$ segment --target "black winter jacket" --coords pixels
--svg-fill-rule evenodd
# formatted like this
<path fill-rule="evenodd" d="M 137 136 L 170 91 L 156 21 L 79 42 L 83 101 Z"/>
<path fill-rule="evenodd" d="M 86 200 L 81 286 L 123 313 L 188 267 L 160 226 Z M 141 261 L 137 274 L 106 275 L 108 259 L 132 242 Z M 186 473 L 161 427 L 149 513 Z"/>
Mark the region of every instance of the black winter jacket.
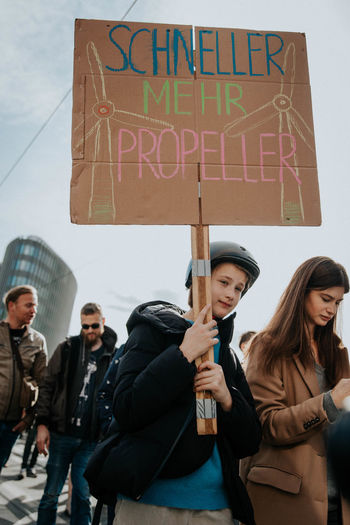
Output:
<path fill-rule="evenodd" d="M 125 354 L 119 365 L 116 388 L 113 405 L 113 412 L 121 431 L 127 433 L 120 446 L 124 448 L 116 458 L 119 463 L 118 470 L 138 477 L 125 486 L 125 493 L 138 500 L 156 477 L 181 477 L 198 469 L 211 456 L 216 439 L 221 458 L 225 485 L 234 518 L 248 525 L 254 524 L 253 512 L 246 490 L 238 475 L 238 459 L 255 454 L 258 449 L 261 438 L 261 430 L 251 393 L 238 359 L 229 347 L 233 332 L 233 316 L 218 322 L 221 345 L 219 358 L 233 402 L 231 412 L 224 412 L 219 403 L 217 407 L 218 436 L 199 436 L 196 430 L 195 397 L 193 390 L 193 380 L 196 373 L 195 363 L 189 363 L 179 348 L 186 330 L 190 327 L 190 323 L 182 317 L 183 311 L 170 303 L 155 301 L 136 307 L 127 324 L 129 338 L 125 346 Z M 141 487 L 138 494 L 131 493 L 134 486 Z"/>
<path fill-rule="evenodd" d="M 106 435 L 112 420 L 112 412 L 113 396 L 116 382 L 116 378 L 120 359 L 124 352 L 124 344 L 119 348 L 117 349 L 113 355 L 109 366 L 97 393 L 97 413 L 99 422 L 101 426 L 102 435 Z"/>
<path fill-rule="evenodd" d="M 39 392 L 36 413 L 36 425 L 44 424 L 51 430 L 62 434 L 66 433 L 81 390 L 89 359 L 90 350 L 84 346 L 82 335 L 70 337 L 58 346 L 49 361 L 45 377 Z M 97 392 L 107 370 L 114 351 L 117 335 L 111 328 L 105 326 L 102 338 L 104 346 L 104 352 L 97 364 L 94 398 L 96 400 Z M 88 439 L 97 440 L 100 435 L 100 427 L 97 415 L 96 402 L 94 402 Z"/>

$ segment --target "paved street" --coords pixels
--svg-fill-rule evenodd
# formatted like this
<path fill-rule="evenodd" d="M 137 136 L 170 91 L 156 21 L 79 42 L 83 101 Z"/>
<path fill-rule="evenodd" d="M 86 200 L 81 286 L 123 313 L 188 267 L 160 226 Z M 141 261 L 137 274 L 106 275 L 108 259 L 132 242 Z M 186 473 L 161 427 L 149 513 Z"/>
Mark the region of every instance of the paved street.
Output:
<path fill-rule="evenodd" d="M 36 467 L 37 478 L 25 478 L 19 481 L 15 479 L 20 470 L 21 463 L 26 435 L 24 433 L 24 439 L 19 439 L 16 444 L 8 461 L 7 467 L 3 469 L 0 478 L 0 525 L 8 525 L 12 524 L 21 525 L 27 525 L 36 523 L 37 510 L 40 499 L 42 495 L 46 479 L 46 473 L 45 468 L 46 460 L 43 456 L 39 456 Z M 66 483 L 59 499 L 59 506 L 56 525 L 69 524 L 69 517 L 64 514 L 67 500 L 68 488 Z M 106 522 L 105 518 L 102 518 L 101 525 Z"/>

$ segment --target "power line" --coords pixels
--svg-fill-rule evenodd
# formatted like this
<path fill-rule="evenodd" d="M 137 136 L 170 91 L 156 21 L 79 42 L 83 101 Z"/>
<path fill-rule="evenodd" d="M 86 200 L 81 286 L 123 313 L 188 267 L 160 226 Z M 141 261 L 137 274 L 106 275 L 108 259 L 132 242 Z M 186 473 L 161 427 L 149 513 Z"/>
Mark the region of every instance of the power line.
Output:
<path fill-rule="evenodd" d="M 59 108 L 67 97 L 71 91 L 71 87 L 66 93 L 59 103 L 55 108 L 41 127 L 38 131 L 34 136 L 22 153 L 17 159 L 10 169 L 1 181 L 0 183 L 0 187 L 1 187 L 10 175 L 21 160 L 30 148 L 40 134 L 49 122 Z"/>
<path fill-rule="evenodd" d="M 134 0 L 121 19 L 121 21 L 123 21 L 132 9 L 137 2 L 139 0 Z"/>
<path fill-rule="evenodd" d="M 0 183 L 0 188 L 4 184 L 7 179 L 31 147 L 37 138 L 41 133 L 47 125 L 57 111 L 63 103 L 72 90 L 70 87 L 69 89 L 59 103 L 52 112 L 47 119 L 34 136 L 22 153 L 15 162 L 3 178 Z M 135 5 L 138 0 L 134 0 L 125 13 L 121 19 L 123 21 Z"/>

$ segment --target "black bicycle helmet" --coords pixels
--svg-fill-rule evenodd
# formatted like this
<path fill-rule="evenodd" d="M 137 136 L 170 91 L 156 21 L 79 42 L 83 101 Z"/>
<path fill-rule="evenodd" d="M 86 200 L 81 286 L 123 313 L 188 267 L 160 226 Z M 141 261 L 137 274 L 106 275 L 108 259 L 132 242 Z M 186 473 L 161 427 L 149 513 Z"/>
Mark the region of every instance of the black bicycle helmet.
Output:
<path fill-rule="evenodd" d="M 210 253 L 211 271 L 220 263 L 229 262 L 237 265 L 247 272 L 249 278 L 246 287 L 242 293 L 242 297 L 254 283 L 260 274 L 260 270 L 258 265 L 251 253 L 244 247 L 234 242 L 219 241 L 210 243 Z M 186 288 L 190 288 L 192 281 L 192 260 L 191 258 L 186 273 L 185 284 Z"/>

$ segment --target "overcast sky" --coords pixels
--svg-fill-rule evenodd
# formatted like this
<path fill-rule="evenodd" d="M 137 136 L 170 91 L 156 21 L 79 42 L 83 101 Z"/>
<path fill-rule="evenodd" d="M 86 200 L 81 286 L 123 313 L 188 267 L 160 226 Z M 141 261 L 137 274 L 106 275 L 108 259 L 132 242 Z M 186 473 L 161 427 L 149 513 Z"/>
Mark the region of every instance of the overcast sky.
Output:
<path fill-rule="evenodd" d="M 295 0 L 289 4 L 276 0 L 219 0 L 214 3 L 201 0 L 175 0 L 137 0 L 125 20 L 133 21 L 295 32 L 306 32 L 322 214 L 322 227 L 290 227 L 226 226 L 210 228 L 210 240 L 231 240 L 239 242 L 251 250 L 261 266 L 261 277 L 237 307 L 236 336 L 247 329 L 261 329 L 271 316 L 282 292 L 298 265 L 311 256 L 327 255 L 342 263 L 350 273 L 349 229 L 350 223 L 349 123 L 350 119 L 348 96 L 350 82 L 349 61 L 349 34 L 350 4 L 348 0 Z M 161 298 L 186 306 L 184 275 L 190 254 L 190 226 L 78 226 L 69 222 L 69 188 L 71 173 L 71 93 L 69 93 L 53 117 L 0 188 L 1 239 L 1 259 L 8 243 L 17 236 L 38 235 L 63 258 L 73 271 L 78 281 L 78 291 L 69 334 L 77 333 L 79 329 L 79 308 L 87 301 L 101 302 L 108 324 L 118 331 L 120 344 L 126 339 L 125 323 L 132 308 L 140 302 Z M 3 102 L 0 107 L 1 135 L 1 181 L 72 86 L 74 18 L 84 18 L 120 21 L 133 2 L 129 0 L 58 0 L 54 3 L 43 0 L 1 0 L 0 39 L 0 95 Z M 342 331 L 345 345 L 350 345 L 350 297 L 344 300 Z"/>

